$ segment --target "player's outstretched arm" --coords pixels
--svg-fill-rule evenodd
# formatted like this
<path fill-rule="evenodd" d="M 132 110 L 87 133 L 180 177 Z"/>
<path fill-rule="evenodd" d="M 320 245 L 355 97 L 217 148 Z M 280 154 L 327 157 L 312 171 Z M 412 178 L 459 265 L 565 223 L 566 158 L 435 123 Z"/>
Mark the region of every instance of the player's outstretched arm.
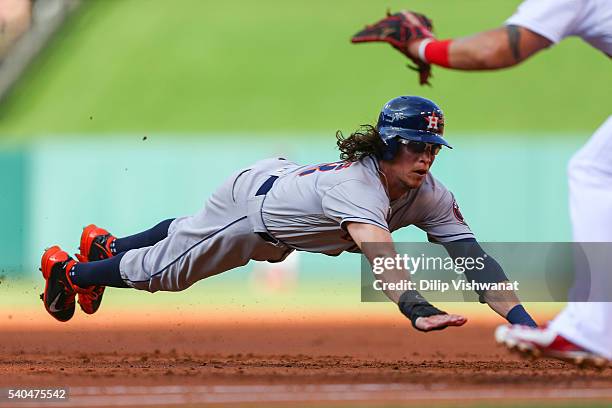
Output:
<path fill-rule="evenodd" d="M 351 40 L 353 43 L 386 42 L 415 62 L 421 77 L 421 84 L 428 84 L 431 64 L 459 70 L 492 70 L 510 67 L 518 64 L 539 51 L 550 46 L 552 41 L 524 27 L 517 25 L 509 25 L 461 38 L 441 40 L 436 39 L 432 33 L 432 22 L 428 17 L 411 11 L 403 11 L 384 18 L 354 35 Z"/>
<path fill-rule="evenodd" d="M 416 290 L 402 291 L 385 289 L 385 294 L 399 306 L 401 312 L 411 320 L 413 327 L 421 331 L 439 330 L 451 326 L 460 326 L 466 323 L 467 319 L 461 315 L 449 314 L 434 307 L 421 296 Z M 372 265 L 377 258 L 395 258 L 396 254 L 391 235 L 387 230 L 371 224 L 352 222 L 346 225 L 348 231 L 354 241 Z M 385 283 L 399 282 L 410 278 L 408 273 L 396 268 L 389 268 L 377 277 Z M 368 242 L 372 245 L 363 245 Z"/>
<path fill-rule="evenodd" d="M 434 39 L 415 40 L 408 43 L 408 54 L 421 61 L 453 69 L 464 70 L 492 70 L 510 67 L 518 64 L 538 52 L 550 46 L 552 42 L 546 38 L 523 27 L 512 25 L 502 27 L 466 37 L 442 41 Z"/>
<path fill-rule="evenodd" d="M 479 270 L 470 270 L 465 272 L 465 278 L 469 281 L 474 281 L 478 283 L 505 283 L 509 282 L 507 277 L 501 266 L 494 258 L 486 253 L 475 239 L 471 238 L 457 241 L 442 243 L 452 259 L 461 258 L 483 259 L 484 264 L 484 268 Z M 538 326 L 521 304 L 517 294 L 511 290 L 486 290 L 477 292 L 482 303 L 487 303 L 489 307 L 512 324 L 521 324 L 534 327 Z"/>

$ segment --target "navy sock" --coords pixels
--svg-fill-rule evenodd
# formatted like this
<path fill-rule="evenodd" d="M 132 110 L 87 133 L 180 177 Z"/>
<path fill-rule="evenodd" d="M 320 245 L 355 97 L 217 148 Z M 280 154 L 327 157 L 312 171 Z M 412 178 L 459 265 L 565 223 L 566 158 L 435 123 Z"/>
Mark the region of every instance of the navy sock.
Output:
<path fill-rule="evenodd" d="M 78 263 L 70 270 L 70 278 L 73 283 L 81 288 L 85 288 L 93 285 L 100 286 L 106 286 L 122 288 L 127 288 L 128 286 L 121 277 L 119 269 L 120 261 L 124 254 L 123 252 L 111 258 L 98 261 Z"/>
<path fill-rule="evenodd" d="M 175 219 L 167 219 L 157 224 L 157 225 L 146 231 L 122 238 L 117 238 L 112 244 L 111 250 L 116 254 L 130 250 L 151 246 L 167 237 L 168 233 L 168 229 L 171 223 Z"/>
<path fill-rule="evenodd" d="M 536 323 L 527 312 L 522 305 L 519 304 L 512 308 L 508 313 L 506 317 L 507 321 L 512 324 L 518 324 L 525 325 L 531 327 L 539 327 Z"/>

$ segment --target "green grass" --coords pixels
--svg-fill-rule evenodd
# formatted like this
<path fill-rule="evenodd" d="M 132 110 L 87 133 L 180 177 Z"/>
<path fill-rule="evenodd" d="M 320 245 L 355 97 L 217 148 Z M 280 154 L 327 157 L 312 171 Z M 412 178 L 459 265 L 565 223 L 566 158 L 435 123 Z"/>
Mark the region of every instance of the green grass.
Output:
<path fill-rule="evenodd" d="M 0 105 L 0 140 L 22 141 L 34 136 L 49 137 L 54 134 L 137 133 L 266 132 L 283 135 L 287 132 L 316 132 L 329 135 L 336 129 L 352 130 L 357 124 L 374 121 L 383 102 L 399 94 L 421 94 L 437 101 L 446 111 L 448 132 L 542 131 L 590 133 L 609 113 L 609 96 L 604 85 L 609 79 L 609 59 L 572 38 L 517 68 L 495 73 L 462 73 L 435 68 L 434 88 L 418 87 L 415 74 L 405 68 L 406 59 L 385 44 L 350 45 L 348 38 L 365 24 L 383 16 L 387 5 L 394 11 L 408 6 L 431 15 L 440 37 L 459 36 L 501 25 L 520 1 L 491 2 L 484 0 L 466 0 L 362 2 L 343 0 L 280 1 L 276 0 L 219 2 L 210 0 L 88 0 L 71 18 Z"/>
<path fill-rule="evenodd" d="M 346 282 L 335 281 L 324 284 L 313 279 L 305 278 L 294 291 L 278 292 L 268 292 L 257 288 L 249 283 L 250 276 L 243 271 L 235 271 L 234 276 L 220 276 L 203 280 L 187 290 L 179 292 L 159 292 L 152 295 L 145 291 L 110 289 L 105 293 L 105 309 L 114 310 L 180 310 L 196 314 L 206 310 L 226 310 L 227 312 L 256 311 L 262 315 L 282 313 L 319 313 L 323 316 L 330 312 L 395 316 L 398 310 L 390 302 L 360 302 L 359 281 L 354 280 Z M 44 317 L 44 312 L 38 295 L 44 291 L 44 280 L 38 276 L 11 279 L 0 275 L 0 321 L 11 315 L 18 316 L 22 313 L 38 309 Z M 463 314 L 477 321 L 480 316 L 495 321 L 495 314 L 485 305 L 475 302 L 440 302 L 435 304 L 445 310 Z M 526 303 L 524 307 L 538 318 L 554 316 L 565 304 L 548 302 Z M 26 274 L 14 274 L 18 276 Z"/>

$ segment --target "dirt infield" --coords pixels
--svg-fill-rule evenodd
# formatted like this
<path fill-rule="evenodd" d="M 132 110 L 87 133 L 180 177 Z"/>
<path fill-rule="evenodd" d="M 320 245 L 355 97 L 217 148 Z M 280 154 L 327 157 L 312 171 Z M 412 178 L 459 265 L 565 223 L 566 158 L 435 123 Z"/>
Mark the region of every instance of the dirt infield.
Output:
<path fill-rule="evenodd" d="M 107 386 L 123 386 L 121 393 L 154 393 L 163 386 L 181 386 L 181 392 L 195 394 L 200 386 L 276 386 L 265 390 L 265 396 L 274 390 L 297 401 L 314 391 L 314 400 L 331 392 L 337 402 L 346 390 L 356 390 L 360 401 L 398 399 L 392 394 L 440 397 L 450 391 L 454 399 L 464 400 L 480 396 L 496 398 L 503 394 L 520 398 L 532 398 L 551 394 L 550 398 L 565 398 L 557 392 L 575 390 L 575 395 L 600 399 L 612 398 L 612 370 L 577 369 L 563 363 L 551 361 L 526 361 L 510 355 L 495 345 L 492 336 L 493 324 L 473 323 L 460 328 L 425 334 L 414 331 L 402 319 L 380 319 L 376 321 L 340 321 L 307 319 L 303 321 L 214 322 L 130 323 L 111 325 L 47 324 L 40 328 L 29 325 L 13 324 L 3 330 L 0 351 L 0 387 L 27 386 L 35 387 L 68 386 L 81 391 L 88 386 L 102 387 Z M 231 388 L 223 392 L 235 392 L 256 396 L 255 388 Z M 379 393 L 369 394 L 359 391 L 365 384 Z M 335 392 L 324 387 L 342 385 Z M 229 399 L 214 402 L 246 402 Z M 201 392 L 209 396 L 214 391 L 209 389 Z"/>

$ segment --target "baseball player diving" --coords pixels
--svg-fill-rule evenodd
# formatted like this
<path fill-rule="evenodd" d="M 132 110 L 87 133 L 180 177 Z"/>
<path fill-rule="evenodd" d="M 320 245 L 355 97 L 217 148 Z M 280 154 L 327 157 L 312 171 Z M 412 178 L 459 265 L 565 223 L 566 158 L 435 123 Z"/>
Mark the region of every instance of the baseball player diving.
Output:
<path fill-rule="evenodd" d="M 281 158 L 266 159 L 238 171 L 223 183 L 211 196 L 201 211 L 193 215 L 163 221 L 146 231 L 121 239 L 92 224 L 83 230 L 80 243 L 80 252 L 75 260 L 57 246 L 47 249 L 42 256 L 41 268 L 46 284 L 42 297 L 46 310 L 59 321 L 68 321 L 74 314 L 76 296 L 83 312 L 93 314 L 99 309 L 105 287 L 132 288 L 149 291 L 182 291 L 200 280 L 247 264 L 250 260 L 274 262 L 282 261 L 294 250 L 320 253 L 335 256 L 345 251 L 363 252 L 371 263 L 376 257 L 396 257 L 391 232 L 410 225 L 415 225 L 426 232 L 430 240 L 444 245 L 452 258 L 485 255 L 458 209 L 452 193 L 430 174 L 430 169 L 443 146 L 451 148 L 443 136 L 444 118 L 442 110 L 432 101 L 417 96 L 401 96 L 390 101 L 383 107 L 376 126 L 364 126 L 346 138 L 338 131 L 337 138 L 342 161 L 303 166 Z M 399 291 L 390 289 L 385 291 L 417 330 L 428 331 L 463 325 L 467 320 L 463 316 L 445 313 L 429 303 L 415 290 Z M 479 293 L 480 299 L 512 324 L 536 325 L 512 291 L 487 290 Z M 506 282 L 507 278 L 498 263 L 492 257 L 486 257 L 485 269 L 467 278 L 479 282 Z M 398 282 L 405 272 L 391 269 L 382 275 L 383 280 Z M 471 245 L 446 245 L 451 242 L 465 242 Z M 378 243 L 374 247 L 363 243 Z"/>
<path fill-rule="evenodd" d="M 428 83 L 432 64 L 455 70 L 495 70 L 514 66 L 570 36 L 577 36 L 609 58 L 612 57 L 612 0 L 525 0 L 502 27 L 461 38 L 438 40 L 432 35 L 432 21 L 422 14 L 406 11 L 389 16 L 357 33 L 351 40 L 356 43 L 376 41 L 389 43 L 415 63 L 422 84 Z M 522 326 L 501 326 L 496 332 L 497 341 L 519 351 L 536 356 L 542 355 L 561 359 L 578 364 L 606 365 L 612 357 L 612 302 L 571 303 L 545 328 L 526 328 Z M 569 203 L 574 242 L 612 242 L 612 128 L 612 116 L 609 116 L 588 142 L 571 159 L 568 166 L 569 188 Z M 591 270 L 599 277 L 610 276 L 610 266 L 589 258 Z"/>

